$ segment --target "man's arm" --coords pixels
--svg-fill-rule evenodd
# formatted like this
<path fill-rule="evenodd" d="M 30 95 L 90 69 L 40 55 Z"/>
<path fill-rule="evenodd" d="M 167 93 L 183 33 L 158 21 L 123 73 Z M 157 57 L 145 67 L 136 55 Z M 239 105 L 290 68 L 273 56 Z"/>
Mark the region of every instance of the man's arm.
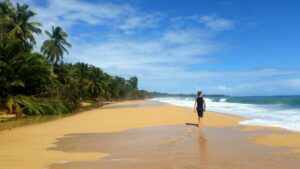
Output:
<path fill-rule="evenodd" d="M 194 114 L 196 112 L 197 100 L 195 100 L 194 107 Z"/>
<path fill-rule="evenodd" d="M 206 108 L 206 104 L 204 98 L 203 100 L 203 109 L 205 112 Z"/>

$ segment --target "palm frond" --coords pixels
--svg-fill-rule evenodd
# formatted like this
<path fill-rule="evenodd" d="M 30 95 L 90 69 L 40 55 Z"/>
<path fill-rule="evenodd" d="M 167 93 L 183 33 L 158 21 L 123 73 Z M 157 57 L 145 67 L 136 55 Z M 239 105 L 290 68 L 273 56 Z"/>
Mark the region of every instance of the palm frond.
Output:
<path fill-rule="evenodd" d="M 38 98 L 27 96 L 22 95 L 19 95 L 15 96 L 10 96 L 6 104 L 9 111 L 17 114 L 20 115 L 24 113 L 32 115 L 36 115 L 55 114 L 60 114 L 70 112 L 72 111 L 72 106 L 67 102 L 63 100 L 54 98 Z"/>

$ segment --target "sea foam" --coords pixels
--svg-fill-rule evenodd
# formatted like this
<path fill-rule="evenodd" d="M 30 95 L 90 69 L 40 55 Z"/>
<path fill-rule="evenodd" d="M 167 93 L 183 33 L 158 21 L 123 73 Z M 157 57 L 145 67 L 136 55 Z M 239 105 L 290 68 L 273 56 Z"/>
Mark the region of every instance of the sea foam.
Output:
<path fill-rule="evenodd" d="M 207 111 L 211 111 L 216 112 L 243 117 L 247 117 L 247 120 L 241 121 L 240 124 L 244 125 L 267 126 L 278 127 L 290 130 L 296 131 L 300 131 L 300 107 L 296 107 L 288 106 L 281 104 L 260 104 L 246 103 L 228 102 L 226 98 L 217 98 L 219 99 L 211 98 L 206 98 Z M 161 98 L 154 98 L 150 100 L 176 105 L 189 108 L 193 108 L 195 100 L 191 97 L 163 97 Z"/>

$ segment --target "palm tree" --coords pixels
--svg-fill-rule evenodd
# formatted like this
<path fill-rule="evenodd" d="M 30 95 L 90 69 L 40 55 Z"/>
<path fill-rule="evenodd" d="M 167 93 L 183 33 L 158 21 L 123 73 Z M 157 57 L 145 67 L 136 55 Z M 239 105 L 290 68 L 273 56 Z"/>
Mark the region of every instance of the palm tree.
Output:
<path fill-rule="evenodd" d="M 22 41 L 23 45 L 29 48 L 30 49 L 36 42 L 33 34 L 41 34 L 41 29 L 38 28 L 42 25 L 42 24 L 38 22 L 30 22 L 30 19 L 36 15 L 33 11 L 29 10 L 29 6 L 26 4 L 20 5 L 18 2 L 15 9 L 12 4 L 9 0 L 5 0 L 4 2 L 0 3 L 0 9 L 1 21 L 0 19 L 1 27 L 1 32 L 3 33 L 10 38 L 14 38 L 19 39 Z"/>
<path fill-rule="evenodd" d="M 96 97 L 101 96 L 106 96 L 106 90 L 107 86 L 105 80 L 105 75 L 101 69 L 100 68 L 92 67 L 91 66 L 91 71 L 89 76 L 89 80 L 88 91 L 91 99 L 95 100 Z"/>
<path fill-rule="evenodd" d="M 136 90 L 138 88 L 137 84 L 138 86 L 138 78 L 134 76 L 135 77 L 131 77 L 127 82 L 129 87 L 132 89 Z"/>
<path fill-rule="evenodd" d="M 16 65 L 13 64 L 16 63 L 16 58 L 20 58 L 22 54 L 22 48 L 19 41 L 10 41 L 10 42 L 2 44 L 0 48 L 0 97 L 1 101 L 3 98 L 5 100 L 10 92 L 11 94 L 13 88 L 19 87 L 23 87 L 26 85 L 25 84 L 19 76 L 15 76 L 14 69 Z"/>
<path fill-rule="evenodd" d="M 88 94 L 86 89 L 90 82 L 88 81 L 90 80 L 86 78 L 91 74 L 91 68 L 88 64 L 79 62 L 74 65 L 76 75 L 77 83 L 77 89 L 78 94 L 84 98 L 86 98 Z"/>
<path fill-rule="evenodd" d="M 13 23 L 13 21 L 12 17 L 14 13 L 14 8 L 12 3 L 8 0 L 3 0 L 5 1 L 0 2 L 0 41 L 1 45 L 3 45 L 3 44 L 7 38 L 7 34 L 9 29 Z"/>
<path fill-rule="evenodd" d="M 96 97 L 100 96 L 100 95 L 105 93 L 105 91 L 103 87 L 103 83 L 100 81 L 96 80 L 92 80 L 89 85 L 88 88 L 88 89 L 91 99 L 95 100 Z"/>
<path fill-rule="evenodd" d="M 14 13 L 14 8 L 12 3 L 8 0 L 3 0 L 5 1 L 0 2 L 0 15 L 1 19 L 10 19 L 10 16 L 11 18 L 13 11 Z"/>
<path fill-rule="evenodd" d="M 51 71 L 51 67 L 47 60 L 40 54 L 28 52 L 24 52 L 24 47 L 19 39 L 18 41 L 6 43 L 5 46 L 1 47 L 0 50 L 0 98 L 6 98 L 10 94 L 14 95 L 19 93 L 24 94 L 36 94 L 42 92 L 47 85 L 52 81 Z"/>
<path fill-rule="evenodd" d="M 122 98 L 124 95 L 124 87 L 126 84 L 126 83 L 125 79 L 121 77 L 115 76 L 116 77 L 112 77 L 110 78 L 109 87 L 109 92 L 113 99 L 115 99 Z"/>
<path fill-rule="evenodd" d="M 29 8 L 30 7 L 26 4 L 20 5 L 18 2 L 17 4 L 16 11 L 16 15 L 13 17 L 14 21 L 14 26 L 12 30 L 11 30 L 9 34 L 13 34 L 11 35 L 14 36 L 22 40 L 25 45 L 31 47 L 36 43 L 33 33 L 37 34 L 41 34 L 42 32 L 40 28 L 38 28 L 42 26 L 43 25 L 39 22 L 30 22 L 30 19 L 36 15 L 36 13 L 30 10 L 28 10 Z"/>
<path fill-rule="evenodd" d="M 68 36 L 67 33 L 65 33 L 61 27 L 53 27 L 52 25 L 52 33 L 45 31 L 45 32 L 49 37 L 49 39 L 44 42 L 41 48 L 41 52 L 45 54 L 48 60 L 53 64 L 57 64 L 61 59 L 62 61 L 64 53 L 67 53 L 68 55 L 68 49 L 67 51 L 66 47 L 71 48 L 71 44 L 65 40 Z"/>

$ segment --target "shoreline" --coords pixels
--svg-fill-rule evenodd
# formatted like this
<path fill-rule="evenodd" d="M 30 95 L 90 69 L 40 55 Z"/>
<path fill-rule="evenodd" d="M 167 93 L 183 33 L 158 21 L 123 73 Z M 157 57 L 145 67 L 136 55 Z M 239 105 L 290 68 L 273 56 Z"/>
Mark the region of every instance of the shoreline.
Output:
<path fill-rule="evenodd" d="M 186 126 L 186 123 L 196 124 L 196 116 L 191 109 L 172 105 L 171 104 L 151 105 L 152 101 L 141 100 L 137 101 L 128 101 L 115 103 L 98 108 L 90 110 L 74 115 L 48 122 L 14 128 L 11 130 L 0 131 L 0 161 L 1 165 L 11 169 L 27 168 L 34 169 L 39 169 L 54 163 L 59 163 L 63 161 L 91 161 L 110 156 L 111 155 L 104 152 L 69 152 L 53 150 L 48 149 L 52 147 L 62 138 L 70 134 L 83 133 L 112 133 L 125 131 L 131 129 L 135 129 L 159 126 L 170 126 L 179 125 Z M 300 139 L 300 133 L 281 130 L 276 130 L 265 127 L 252 128 L 251 126 L 247 127 L 238 123 L 242 118 L 224 114 L 210 112 L 206 112 L 204 119 L 205 128 L 215 128 L 222 133 L 227 132 L 223 129 L 232 128 L 234 131 L 243 133 L 249 139 L 250 143 L 268 147 L 280 147 L 285 148 L 285 152 L 300 161 L 300 143 L 298 143 Z"/>
<path fill-rule="evenodd" d="M 290 132 L 300 133 L 300 131 L 292 130 L 286 128 L 274 126 L 255 125 L 244 124 L 240 124 L 239 122 L 239 125 L 247 127 L 246 131 L 247 130 L 255 130 L 262 129 L 279 130 L 284 130 Z M 213 111 L 205 111 L 207 112 L 219 114 L 223 114 L 221 115 L 236 117 L 241 119 L 240 122 L 244 120 L 251 120 L 251 118 L 249 118 L 237 115 L 230 114 L 221 112 Z M 153 100 L 150 100 L 150 101 L 162 103 L 167 104 L 171 106 L 173 106 L 185 108 L 193 110 L 193 108 L 186 107 L 182 106 L 169 103 L 162 102 Z"/>
<path fill-rule="evenodd" d="M 68 113 L 59 115 L 44 115 L 40 116 L 36 115 L 32 116 L 26 116 L 18 118 L 14 117 L 12 120 L 10 117 L 8 121 L 6 121 L 0 122 L 0 125 L 3 124 L 7 123 L 16 122 L 19 120 L 25 120 L 28 118 L 33 118 L 38 117 L 49 116 L 50 118 L 56 116 L 63 116 L 61 117 L 55 118 L 48 120 L 37 122 L 30 124 L 25 124 L 14 126 L 10 128 L 0 129 L 0 132 L 4 130 L 9 130 L 13 128 L 19 127 L 36 124 L 43 123 L 71 116 L 86 112 L 87 111 L 96 109 L 100 109 L 106 106 L 113 104 L 122 104 L 123 102 L 140 101 L 154 102 L 168 105 L 173 106 L 185 108 L 193 110 L 192 108 L 176 105 L 169 103 L 162 102 L 153 100 L 143 99 L 145 100 L 125 100 L 117 101 L 107 102 L 102 105 L 95 107 L 91 105 L 85 106 L 87 105 L 84 105 L 73 112 Z M 274 130 L 284 130 L 290 132 L 300 133 L 300 131 L 298 131 L 287 129 L 282 127 L 272 126 L 254 125 L 244 124 L 240 124 L 238 125 L 244 126 L 248 129 L 244 129 L 247 130 L 269 129 Z M 226 113 L 214 111 L 205 111 L 207 112 L 225 115 L 226 116 L 230 116 L 242 119 L 238 122 L 240 122 L 244 120 L 250 120 L 250 118 L 245 117 Z M 85 104 L 85 102 L 82 103 Z M 5 114 L 8 115 L 10 114 Z"/>

